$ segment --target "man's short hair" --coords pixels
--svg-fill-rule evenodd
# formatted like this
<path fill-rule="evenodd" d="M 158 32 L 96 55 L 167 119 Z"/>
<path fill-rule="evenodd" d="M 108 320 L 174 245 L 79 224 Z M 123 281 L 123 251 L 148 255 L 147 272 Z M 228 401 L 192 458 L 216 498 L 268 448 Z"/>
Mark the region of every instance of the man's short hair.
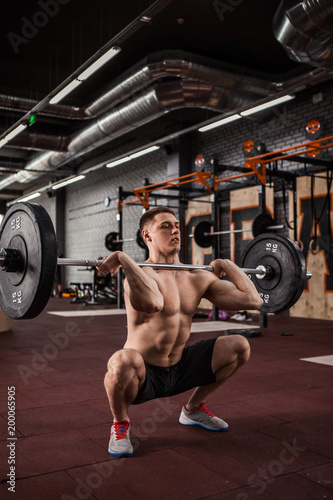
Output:
<path fill-rule="evenodd" d="M 162 213 L 170 213 L 175 216 L 175 212 L 171 209 L 167 207 L 163 206 L 160 206 L 149 209 L 148 211 L 144 212 L 140 219 L 139 225 L 141 233 L 147 223 L 152 222 L 155 217 L 157 214 Z"/>

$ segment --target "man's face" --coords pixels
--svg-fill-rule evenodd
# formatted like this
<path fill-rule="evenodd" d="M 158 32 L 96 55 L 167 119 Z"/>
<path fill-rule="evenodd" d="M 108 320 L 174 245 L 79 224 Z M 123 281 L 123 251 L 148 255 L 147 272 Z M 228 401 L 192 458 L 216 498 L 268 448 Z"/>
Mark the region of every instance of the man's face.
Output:
<path fill-rule="evenodd" d="M 154 218 L 153 221 L 148 224 L 146 230 L 149 238 L 148 242 L 153 245 L 154 248 L 164 253 L 177 253 L 180 249 L 181 242 L 180 239 L 179 221 L 170 213 L 158 213 Z"/>

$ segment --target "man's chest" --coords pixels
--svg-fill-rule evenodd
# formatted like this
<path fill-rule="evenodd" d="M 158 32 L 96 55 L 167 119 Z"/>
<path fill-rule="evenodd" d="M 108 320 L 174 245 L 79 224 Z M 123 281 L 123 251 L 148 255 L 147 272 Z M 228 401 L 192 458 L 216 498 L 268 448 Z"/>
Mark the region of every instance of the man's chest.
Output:
<path fill-rule="evenodd" d="M 169 273 L 160 280 L 159 285 L 160 290 L 164 298 L 164 308 L 166 313 L 174 314 L 178 311 L 181 313 L 188 315 L 192 315 L 195 311 L 200 301 L 205 290 L 205 283 L 193 277 L 190 272 L 183 271 L 176 273 Z"/>

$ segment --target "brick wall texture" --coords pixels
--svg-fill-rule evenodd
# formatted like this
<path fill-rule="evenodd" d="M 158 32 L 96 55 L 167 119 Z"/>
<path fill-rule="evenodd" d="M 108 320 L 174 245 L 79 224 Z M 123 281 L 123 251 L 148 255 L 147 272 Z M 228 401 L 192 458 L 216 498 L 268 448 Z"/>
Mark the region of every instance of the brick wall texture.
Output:
<path fill-rule="evenodd" d="M 118 187 L 130 191 L 143 185 L 146 178 L 151 183 L 157 183 L 177 176 L 175 156 L 169 157 L 163 147 L 160 150 L 110 169 L 103 167 L 88 174 L 84 180 L 67 187 L 63 203 L 64 242 L 62 251 L 67 258 L 95 258 L 108 254 L 105 244 L 105 236 L 111 231 L 118 231 L 117 215 L 118 211 Z M 333 135 L 333 95 L 331 83 L 324 83 L 312 89 L 299 93 L 295 99 L 270 111 L 261 121 L 254 115 L 204 133 L 194 132 L 192 136 L 191 165 L 187 166 L 188 173 L 197 170 L 194 161 L 198 154 L 205 156 L 205 170 L 212 171 L 211 160 L 216 159 L 225 165 L 244 167 L 243 142 L 248 139 L 262 142 L 269 152 L 306 142 L 305 126 L 310 119 L 318 118 L 324 126 L 323 136 Z M 143 205 L 125 205 L 123 212 L 123 238 L 135 238 L 138 227 L 138 221 L 143 210 Z M 92 282 L 92 271 L 79 271 L 76 267 L 67 267 L 64 271 L 64 285 L 73 282 Z M 281 180 L 274 183 L 275 193 L 275 221 L 280 224 L 288 214 L 284 211 Z M 123 250 L 137 261 L 145 260 L 145 251 L 134 242 L 124 243 Z M 221 229 L 229 226 L 229 192 L 224 191 L 221 201 Z M 48 210 L 54 223 L 59 204 L 56 208 L 56 198 L 44 194 L 38 201 Z M 305 167 L 301 164 L 284 162 L 277 168 L 295 171 Z M 332 149 L 328 149 L 321 154 L 321 158 L 329 160 L 332 156 Z M 104 207 L 104 199 L 107 195 L 112 200 L 109 207 Z M 168 204 L 167 200 L 158 200 L 158 204 Z M 224 250 L 225 258 L 229 252 L 227 246 Z M 233 174 L 227 171 L 224 175 Z M 314 100 L 321 101 L 314 104 Z"/>

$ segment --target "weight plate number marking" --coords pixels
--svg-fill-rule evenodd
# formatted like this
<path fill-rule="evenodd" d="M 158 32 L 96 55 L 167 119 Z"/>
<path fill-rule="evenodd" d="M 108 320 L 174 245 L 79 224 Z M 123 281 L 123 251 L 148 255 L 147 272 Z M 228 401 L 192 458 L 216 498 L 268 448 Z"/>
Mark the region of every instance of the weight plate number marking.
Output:
<path fill-rule="evenodd" d="M 17 291 L 19 292 L 13 292 L 12 295 L 12 302 L 15 304 L 21 304 L 22 302 L 23 296 L 22 291 Z"/>
<path fill-rule="evenodd" d="M 19 216 L 15 217 L 17 218 L 12 219 L 11 224 L 11 228 L 12 230 L 16 230 L 21 228 L 21 217 Z"/>
<path fill-rule="evenodd" d="M 266 245 L 266 251 L 270 251 L 272 253 L 277 253 L 278 248 L 278 244 L 269 242 L 267 242 Z"/>

